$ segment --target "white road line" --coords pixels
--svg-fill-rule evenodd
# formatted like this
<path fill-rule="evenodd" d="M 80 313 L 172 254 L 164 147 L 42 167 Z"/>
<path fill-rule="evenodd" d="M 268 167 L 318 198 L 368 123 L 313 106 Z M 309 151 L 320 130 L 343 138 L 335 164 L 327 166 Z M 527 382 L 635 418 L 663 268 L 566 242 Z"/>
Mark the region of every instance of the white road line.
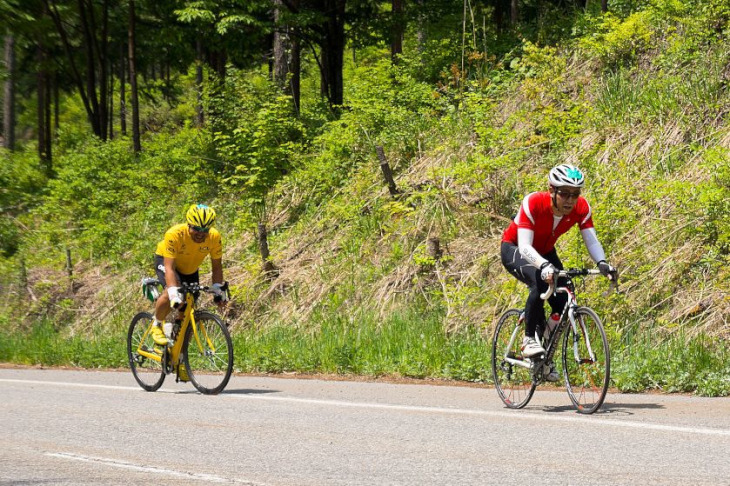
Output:
<path fill-rule="evenodd" d="M 258 484 L 256 483 L 221 477 L 213 475 L 182 472 L 153 466 L 140 465 L 115 459 L 81 455 L 72 453 L 60 452 L 46 452 L 44 455 L 64 459 L 86 462 L 147 473 L 151 473 L 195 481 L 200 481 L 216 483 L 227 483 L 244 484 L 252 486 Z"/>
<path fill-rule="evenodd" d="M 298 397 L 227 394 L 223 393 L 218 399 L 235 399 L 298 403 L 311 405 L 383 410 L 439 414 L 466 415 L 488 417 L 496 417 L 507 419 L 566 423 L 648 430 L 667 432 L 730 437 L 730 430 L 716 428 L 677 426 L 644 422 L 623 420 L 616 418 L 602 418 L 598 416 L 589 417 L 544 415 L 527 411 L 495 411 L 471 409 L 432 407 L 365 402 L 352 402 L 336 400 L 297 398 Z M 143 392 L 140 388 L 134 387 L 30 380 L 0 379 L 0 382 L 106 389 L 126 391 Z M 160 390 L 161 393 L 181 393 L 175 390 Z"/>

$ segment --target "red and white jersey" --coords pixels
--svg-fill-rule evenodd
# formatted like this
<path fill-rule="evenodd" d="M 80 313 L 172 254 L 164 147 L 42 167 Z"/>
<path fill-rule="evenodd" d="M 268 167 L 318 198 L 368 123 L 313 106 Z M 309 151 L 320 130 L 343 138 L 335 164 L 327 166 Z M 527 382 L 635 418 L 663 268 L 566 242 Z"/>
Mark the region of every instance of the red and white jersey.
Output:
<path fill-rule="evenodd" d="M 571 213 L 557 220 L 552 210 L 552 199 L 549 192 L 536 192 L 527 195 L 523 200 L 517 215 L 503 234 L 502 242 L 508 242 L 518 245 L 518 228 L 532 230 L 534 234 L 532 245 L 540 255 L 544 255 L 554 249 L 555 244 L 559 237 L 575 225 L 578 225 L 580 230 L 594 227 L 592 219 L 592 210 L 584 197 L 579 197 Z"/>

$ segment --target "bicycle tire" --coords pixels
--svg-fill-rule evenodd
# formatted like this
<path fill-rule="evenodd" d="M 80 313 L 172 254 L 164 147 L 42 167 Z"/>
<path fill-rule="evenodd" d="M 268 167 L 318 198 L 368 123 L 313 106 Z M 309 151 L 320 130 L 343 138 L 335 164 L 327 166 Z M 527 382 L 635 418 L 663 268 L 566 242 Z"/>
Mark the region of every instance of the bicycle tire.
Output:
<path fill-rule="evenodd" d="M 496 326 L 492 344 L 492 370 L 495 387 L 503 403 L 509 408 L 520 409 L 526 406 L 531 399 L 537 386 L 534 382 L 529 369 L 509 362 L 507 356 L 514 359 L 521 359 L 521 345 L 524 332 L 524 325 L 519 319 L 522 309 L 510 309 L 501 316 Z"/>
<path fill-rule="evenodd" d="M 195 311 L 195 319 L 199 339 L 195 339 L 192 323 L 187 329 L 183 345 L 184 353 L 184 361 L 190 380 L 198 391 L 204 394 L 213 395 L 220 393 L 226 386 L 231 376 L 233 369 L 233 346 L 230 334 L 224 322 L 215 314 L 205 311 Z"/>
<path fill-rule="evenodd" d="M 137 382 L 144 390 L 152 392 L 158 390 L 163 383 L 166 376 L 163 369 L 162 363 L 144 356 L 137 351 L 140 349 L 152 353 L 161 355 L 162 351 L 159 346 L 155 346 L 152 336 L 147 332 L 153 321 L 153 316 L 148 312 L 141 312 L 133 317 L 129 327 L 127 341 L 127 349 L 129 365 L 134 377 Z"/>
<path fill-rule="evenodd" d="M 563 371 L 568 394 L 573 404 L 579 413 L 586 414 L 591 414 L 598 410 L 604 402 L 610 381 L 610 352 L 607 338 L 601 320 L 593 310 L 587 307 L 578 307 L 574 313 L 578 332 L 577 336 L 570 324 L 566 329 L 564 337 L 562 351 Z M 593 350 L 593 358 L 589 351 Z"/>

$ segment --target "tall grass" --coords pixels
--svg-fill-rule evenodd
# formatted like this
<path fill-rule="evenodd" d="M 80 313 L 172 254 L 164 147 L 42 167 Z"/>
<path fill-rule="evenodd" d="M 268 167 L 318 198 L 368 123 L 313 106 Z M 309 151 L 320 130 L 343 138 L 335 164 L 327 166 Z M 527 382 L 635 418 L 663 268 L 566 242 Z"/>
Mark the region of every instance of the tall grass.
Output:
<path fill-rule="evenodd" d="M 413 311 L 409 313 L 396 313 L 381 321 L 375 313 L 348 317 L 338 313 L 316 314 L 312 320 L 322 322 L 318 328 L 309 330 L 296 329 L 283 324 L 261 330 L 249 329 L 237 331 L 234 341 L 236 369 L 247 372 L 310 372 L 367 375 L 374 377 L 388 375 L 422 378 L 426 377 L 486 382 L 490 379 L 490 359 L 487 340 L 473 327 L 448 336 L 444 331 L 441 313 L 426 313 Z"/>
<path fill-rule="evenodd" d="M 612 359 L 614 365 L 612 373 L 614 385 L 620 390 L 626 392 L 642 392 L 648 389 L 654 389 L 669 392 L 690 392 L 706 396 L 730 396 L 730 347 L 726 341 L 717 341 L 703 335 L 690 337 L 681 332 L 664 339 L 644 333 L 626 334 L 621 347 L 617 346 Z"/>
<path fill-rule="evenodd" d="M 259 373 L 316 373 L 378 377 L 405 377 L 456 380 L 491 384 L 491 336 L 471 326 L 450 334 L 443 332 L 442 313 L 428 313 L 414 309 L 409 312 L 394 314 L 382 322 L 375 313 L 348 317 L 329 311 L 315 315 L 321 322 L 320 328 L 298 329 L 285 325 L 262 328 L 240 329 L 234 332 L 234 368 L 236 372 Z M 730 347 L 727 342 L 715 341 L 703 335 L 689 336 L 680 333 L 664 339 L 636 331 L 611 336 L 612 364 L 612 385 L 624 392 L 640 392 L 651 389 L 673 392 L 690 392 L 706 396 L 730 396 Z M 31 333 L 0 334 L 0 361 L 30 365 L 67 366 L 90 368 L 119 368 L 127 366 L 125 329 L 91 337 L 65 337 L 46 320 L 34 326 Z"/>
<path fill-rule="evenodd" d="M 3 332 L 0 336 L 0 362 L 6 362 L 29 365 L 66 366 L 88 368 L 116 368 L 126 366 L 126 331 L 122 334 L 98 332 L 91 336 L 85 335 L 65 336 L 53 327 L 52 321 L 44 320 L 36 323 L 29 332 Z"/>

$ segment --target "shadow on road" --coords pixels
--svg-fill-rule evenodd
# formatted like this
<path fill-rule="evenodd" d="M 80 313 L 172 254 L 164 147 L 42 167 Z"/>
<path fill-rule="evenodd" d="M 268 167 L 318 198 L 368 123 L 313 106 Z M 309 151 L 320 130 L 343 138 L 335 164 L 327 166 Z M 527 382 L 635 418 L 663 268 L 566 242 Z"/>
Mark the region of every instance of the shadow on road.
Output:
<path fill-rule="evenodd" d="M 656 403 L 604 403 L 599 410 L 594 413 L 594 415 L 617 414 L 632 415 L 631 409 L 649 410 L 664 409 L 666 406 Z M 542 407 L 543 411 L 552 413 L 575 412 L 575 408 L 571 405 L 567 405 L 563 406 L 550 406 Z"/>
<path fill-rule="evenodd" d="M 226 389 L 220 393 L 223 394 L 231 394 L 252 395 L 261 394 L 280 393 L 280 390 L 271 390 L 249 389 Z"/>

